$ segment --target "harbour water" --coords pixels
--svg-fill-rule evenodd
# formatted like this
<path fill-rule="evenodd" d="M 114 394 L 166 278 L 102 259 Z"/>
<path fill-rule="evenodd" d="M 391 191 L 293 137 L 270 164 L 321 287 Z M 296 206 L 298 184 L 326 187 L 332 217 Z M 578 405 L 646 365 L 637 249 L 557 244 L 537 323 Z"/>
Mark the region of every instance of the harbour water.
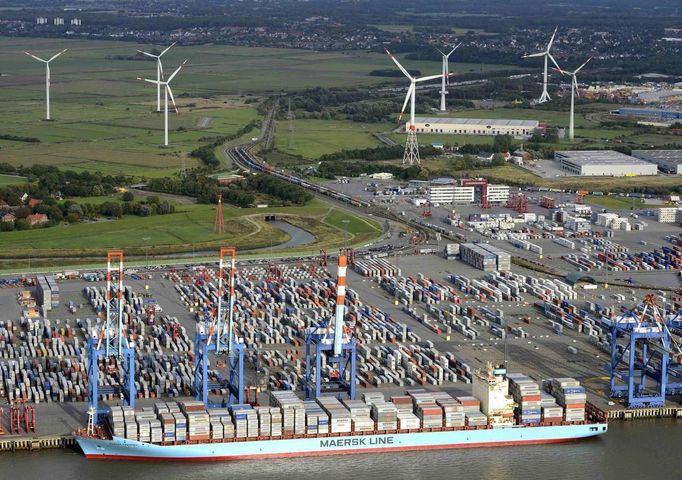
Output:
<path fill-rule="evenodd" d="M 133 478 L 137 480 L 165 479 L 170 480 L 224 480 L 228 478 L 269 479 L 324 480 L 328 478 L 350 478 L 380 480 L 448 479 L 523 480 L 542 478 L 557 480 L 620 480 L 634 478 L 680 478 L 679 463 L 674 460 L 678 452 L 682 425 L 679 420 L 639 420 L 627 422 L 612 422 L 606 435 L 589 440 L 549 445 L 448 450 L 280 459 L 233 462 L 216 462 L 196 463 L 99 461 L 87 460 L 78 452 L 71 450 L 47 450 L 36 452 L 0 453 L 0 470 L 5 478 L 56 480 L 102 478 Z"/>

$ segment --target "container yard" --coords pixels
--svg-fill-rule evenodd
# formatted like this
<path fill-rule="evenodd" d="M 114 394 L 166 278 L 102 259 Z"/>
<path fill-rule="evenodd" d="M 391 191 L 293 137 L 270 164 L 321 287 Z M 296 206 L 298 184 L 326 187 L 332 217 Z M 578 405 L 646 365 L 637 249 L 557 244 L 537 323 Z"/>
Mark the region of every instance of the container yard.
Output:
<path fill-rule="evenodd" d="M 116 358 L 103 358 L 97 363 L 100 406 L 116 418 L 116 435 L 133 440 L 154 443 L 170 437 L 172 421 L 184 442 L 192 432 L 199 441 L 224 441 L 249 432 L 249 419 L 273 437 L 278 436 L 280 414 L 283 433 L 289 426 L 282 404 L 302 402 L 311 434 L 324 434 L 324 419 L 354 436 L 361 432 L 378 432 L 432 428 L 448 417 L 453 428 L 462 420 L 437 402 L 441 411 L 415 408 L 394 419 L 371 413 L 372 394 L 396 407 L 416 389 L 431 396 L 446 392 L 456 403 L 477 402 L 477 411 L 464 416 L 464 428 L 510 420 L 519 425 L 544 425 L 575 420 L 588 402 L 617 419 L 628 410 L 617 400 L 609 405 L 608 382 L 588 379 L 609 376 L 604 367 L 610 354 L 611 319 L 642 298 L 624 287 L 611 287 L 605 299 L 602 290 L 586 291 L 559 278 L 548 278 L 510 264 L 510 271 L 484 271 L 457 261 L 453 270 L 437 255 L 409 255 L 378 258 L 359 257 L 349 266 L 343 313 L 355 341 L 357 398 L 342 404 L 335 421 L 332 414 L 337 409 L 303 396 L 302 387 L 309 377 L 306 349 L 311 329 L 322 328 L 338 309 L 338 286 L 332 266 L 324 268 L 316 263 L 274 262 L 236 267 L 233 310 L 234 340 L 244 349 L 243 402 L 235 404 L 252 406 L 236 414 L 227 406 L 210 406 L 231 393 L 229 360 L 211 354 L 206 364 L 207 403 L 196 398 L 197 324 L 210 324 L 227 287 L 221 285 L 233 270 L 227 265 L 222 276 L 214 264 L 123 275 L 121 319 L 136 350 L 132 359 L 135 407 L 121 405 L 126 381 L 120 372 L 127 362 Z M 9 318 L 0 324 L 0 393 L 8 402 L 36 404 L 36 432 L 66 434 L 53 420 L 65 416 L 62 406 L 72 402 L 85 414 L 89 381 L 88 338 L 106 319 L 106 273 L 91 272 L 58 280 L 61 300 L 47 318 L 24 315 L 36 293 L 25 282 L 0 290 Z M 476 373 L 490 362 L 501 363 L 506 358 L 513 371 L 523 371 L 524 375 L 508 374 L 508 398 L 514 407 L 494 419 L 475 388 Z M 568 378 L 580 383 L 568 397 L 559 395 L 548 380 Z M 318 368 L 323 378 L 333 378 L 337 367 L 322 355 Z M 519 395 L 520 384 L 534 384 L 540 393 Z M 191 418 L 185 416 L 195 401 L 203 407 Z M 674 416 L 681 410 L 667 401 L 664 411 Z M 485 250 L 496 262 L 507 252 Z M 178 408 L 185 417 L 185 440 L 181 418 L 175 418 Z M 8 431 L 10 419 L 6 409 L 3 421 Z M 609 249 L 619 248 L 614 242 L 604 240 Z M 31 434 L 21 424 L 17 434 Z"/>

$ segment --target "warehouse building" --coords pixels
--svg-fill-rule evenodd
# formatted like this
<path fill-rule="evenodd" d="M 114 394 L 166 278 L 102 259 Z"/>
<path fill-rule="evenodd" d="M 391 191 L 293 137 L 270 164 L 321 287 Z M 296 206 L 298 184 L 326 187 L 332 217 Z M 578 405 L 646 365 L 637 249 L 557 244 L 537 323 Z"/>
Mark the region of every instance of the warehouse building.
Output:
<path fill-rule="evenodd" d="M 682 110 L 672 109 L 641 108 L 628 107 L 623 107 L 611 112 L 621 116 L 625 116 L 642 117 L 651 119 L 675 121 L 676 120 L 682 120 Z"/>
<path fill-rule="evenodd" d="M 607 150 L 588 150 L 584 151 L 555 151 L 555 160 L 560 164 L 561 168 L 575 175 L 588 176 L 612 176 L 616 177 L 623 176 L 657 175 L 658 171 L 657 165 L 619 152 Z"/>
<path fill-rule="evenodd" d="M 461 118 L 421 117 L 415 117 L 415 130 L 420 133 L 462 135 L 491 135 L 506 134 L 518 137 L 528 138 L 539 128 L 539 122 L 534 120 L 485 119 Z M 406 123 L 406 129 L 410 127 Z"/>
<path fill-rule="evenodd" d="M 682 174 L 682 150 L 633 150 L 632 155 L 637 158 L 657 164 L 659 169 L 667 173 L 676 174 Z"/>

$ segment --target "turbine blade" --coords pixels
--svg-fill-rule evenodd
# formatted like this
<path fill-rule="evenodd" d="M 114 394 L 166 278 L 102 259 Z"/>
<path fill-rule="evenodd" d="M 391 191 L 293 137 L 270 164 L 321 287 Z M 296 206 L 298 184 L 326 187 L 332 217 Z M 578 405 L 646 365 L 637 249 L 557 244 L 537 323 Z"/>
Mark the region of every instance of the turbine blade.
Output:
<path fill-rule="evenodd" d="M 23 52 L 27 55 L 37 60 L 42 62 L 47 63 L 47 61 L 37 56 L 32 54 L 29 52 Z"/>
<path fill-rule="evenodd" d="M 172 48 L 177 42 L 173 42 L 173 43 L 161 52 L 158 56 L 159 57 L 163 56 L 166 52 Z"/>
<path fill-rule="evenodd" d="M 153 58 L 157 58 L 159 57 L 150 53 L 139 50 L 136 51 L 146 56 Z"/>
<path fill-rule="evenodd" d="M 183 67 L 187 62 L 187 60 L 185 60 L 169 77 L 166 83 L 170 83 L 172 80 Z"/>
<path fill-rule="evenodd" d="M 404 103 L 401 110 L 398 121 L 400 121 L 401 120 L 408 103 L 411 97 L 412 92 L 415 87 L 415 83 L 413 81 L 407 91 L 407 92 Z"/>
<path fill-rule="evenodd" d="M 454 47 L 447 55 L 448 58 L 455 50 L 461 46 L 463 42 L 461 42 L 455 46 Z"/>
<path fill-rule="evenodd" d="M 399 68 L 405 76 L 412 80 L 413 78 L 408 72 L 397 60 L 386 48 L 385 50 L 386 52 L 394 62 Z"/>
<path fill-rule="evenodd" d="M 141 77 L 136 77 L 137 79 L 138 80 L 150 83 L 157 84 L 162 84 L 165 82 L 160 82 L 156 80 L 143 78 Z"/>
<path fill-rule="evenodd" d="M 422 82 L 436 79 L 444 77 L 443 76 L 443 74 L 438 74 L 440 75 L 435 75 L 417 78 L 413 79 L 416 82 Z"/>
<path fill-rule="evenodd" d="M 561 71 L 561 69 L 556 61 L 553 56 L 549 53 L 547 54 L 550 59 L 555 66 L 556 66 L 559 71 Z"/>
<path fill-rule="evenodd" d="M 558 29 L 558 25 L 555 29 L 553 34 L 552 35 L 547 47 L 547 53 L 549 53 L 551 47 Z"/>
<path fill-rule="evenodd" d="M 69 49 L 63 49 L 48 60 L 48 62 L 50 62 L 58 57 L 67 51 Z"/>
<path fill-rule="evenodd" d="M 525 55 L 521 58 L 529 58 L 542 57 L 546 55 L 546 52 L 539 52 L 541 53 L 529 54 Z"/>
<path fill-rule="evenodd" d="M 587 65 L 587 64 L 592 58 L 591 56 L 587 61 L 582 64 L 579 68 L 574 71 L 574 74 L 580 71 L 583 67 Z"/>
<path fill-rule="evenodd" d="M 575 74 L 575 72 L 572 77 L 572 87 L 574 88 L 575 92 L 576 98 L 580 98 L 580 93 L 577 80 Z"/>
<path fill-rule="evenodd" d="M 176 114 L 178 114 L 179 113 L 173 94 L 171 89 L 169 85 L 167 83 L 166 86 L 167 92 L 171 100 Z"/>
<path fill-rule="evenodd" d="M 162 63 L 160 59 L 161 58 L 157 58 L 158 65 L 160 73 L 160 78 L 163 80 L 165 80 L 165 75 L 163 69 Z"/>
<path fill-rule="evenodd" d="M 446 55 L 445 53 L 438 48 L 436 46 L 436 49 L 441 55 L 445 57 Z"/>

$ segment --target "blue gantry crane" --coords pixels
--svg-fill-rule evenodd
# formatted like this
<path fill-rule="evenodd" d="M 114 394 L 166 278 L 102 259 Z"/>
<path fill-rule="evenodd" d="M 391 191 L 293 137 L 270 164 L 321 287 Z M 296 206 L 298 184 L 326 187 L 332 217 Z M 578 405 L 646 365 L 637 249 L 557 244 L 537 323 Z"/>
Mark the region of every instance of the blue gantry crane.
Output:
<path fill-rule="evenodd" d="M 228 396 L 220 405 L 240 404 L 244 402 L 244 344 L 238 341 L 234 333 L 234 312 L 235 290 L 236 260 L 236 249 L 232 247 L 222 247 L 220 251 L 218 274 L 218 292 L 217 307 L 214 314 L 206 310 L 204 320 L 198 323 L 195 338 L 195 363 L 194 367 L 195 381 L 195 398 L 202 401 L 206 406 L 213 405 L 209 401 L 209 391 L 215 388 L 227 388 Z M 227 357 L 228 378 L 214 384 L 209 384 L 208 372 L 210 364 L 209 356 L 210 352 Z M 227 309 L 224 305 L 225 257 L 230 257 Z M 227 321 L 225 321 L 225 310 L 227 310 Z"/>
<path fill-rule="evenodd" d="M 340 399 L 346 393 L 350 399 L 355 399 L 356 379 L 356 345 L 352 330 L 344 321 L 345 313 L 345 302 L 347 257 L 339 254 L 338 267 L 336 308 L 334 318 L 322 322 L 319 326 L 309 328 L 306 334 L 306 369 L 303 386 L 306 400 L 317 398 L 323 393 L 335 393 Z M 326 372 L 323 379 L 323 357 L 326 364 Z"/>
<path fill-rule="evenodd" d="M 106 409 L 99 405 L 99 395 L 121 393 L 124 405 L 134 407 L 136 394 L 135 383 L 135 353 L 133 345 L 126 339 L 123 321 L 123 307 L 124 303 L 123 286 L 123 252 L 119 250 L 108 251 L 107 262 L 107 274 L 105 298 L 105 317 L 102 323 L 98 324 L 90 333 L 87 344 L 88 404 L 88 410 L 93 418 L 94 424 L 99 423 L 100 418 L 106 413 Z M 119 387 L 99 387 L 99 361 L 115 358 L 118 367 Z"/>
<path fill-rule="evenodd" d="M 661 407 L 665 405 L 666 395 L 682 394 L 682 350 L 675 333 L 682 329 L 682 318 L 680 312 L 670 313 L 658 306 L 654 295 L 647 295 L 641 304 L 610 321 L 611 331 L 611 360 L 608 366 L 610 374 L 610 396 L 616 398 L 626 398 L 628 408 Z M 622 337 L 626 342 L 618 342 Z"/>

